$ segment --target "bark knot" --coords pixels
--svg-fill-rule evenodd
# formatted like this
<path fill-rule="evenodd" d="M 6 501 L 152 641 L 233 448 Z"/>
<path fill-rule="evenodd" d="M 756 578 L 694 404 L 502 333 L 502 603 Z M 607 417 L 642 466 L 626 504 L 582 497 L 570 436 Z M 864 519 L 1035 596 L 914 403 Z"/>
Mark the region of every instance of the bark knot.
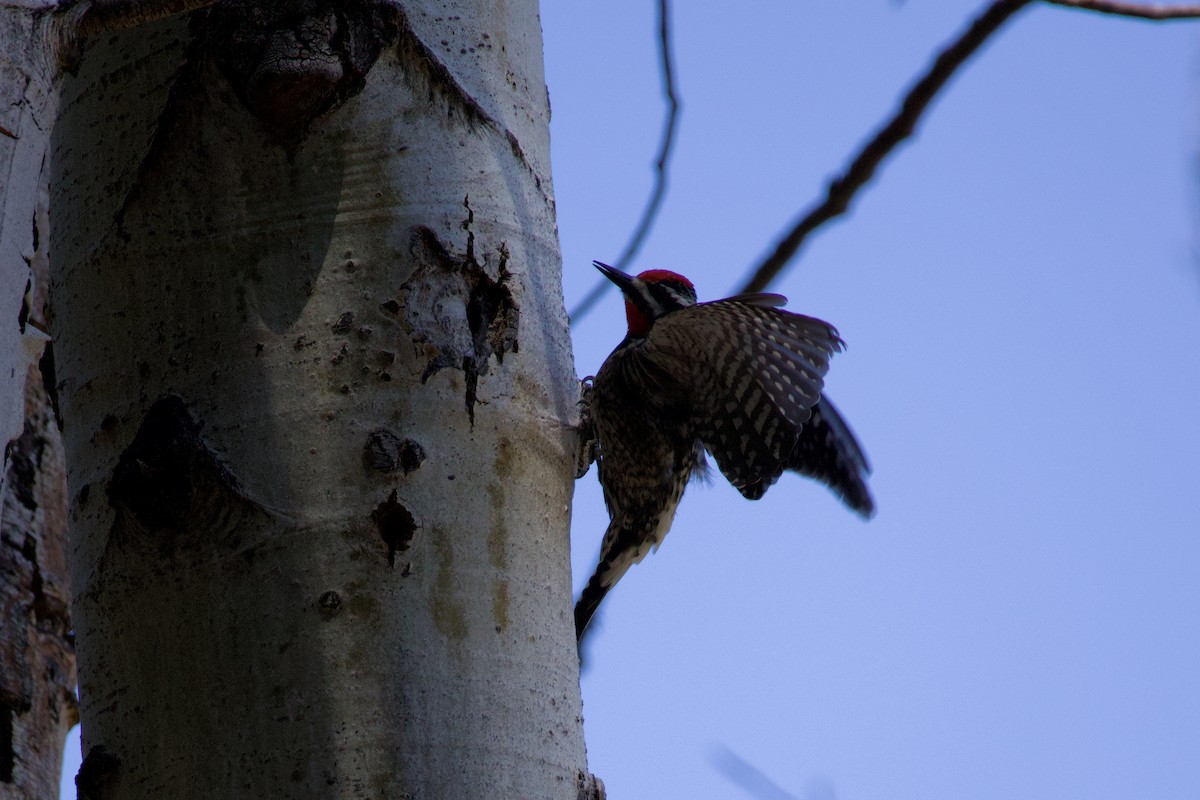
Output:
<path fill-rule="evenodd" d="M 275 3 L 264 0 L 225 0 L 196 18 L 196 29 L 242 103 L 258 118 L 268 132 L 287 140 L 302 138 L 309 123 L 361 91 L 367 74 L 385 46 L 395 41 L 400 30 L 395 7 L 371 0 L 289 0 Z"/>
<path fill-rule="evenodd" d="M 398 499 L 397 491 L 393 489 L 388 498 L 377 506 L 370 515 L 371 520 L 388 549 L 388 566 L 394 568 L 396 554 L 409 548 L 418 526 L 412 514 Z"/>
<path fill-rule="evenodd" d="M 259 508 L 245 498 L 234 477 L 200 435 L 201 428 L 179 396 L 167 395 L 158 399 L 147 411 L 133 439 L 120 456 L 107 489 L 108 500 L 117 513 L 113 533 L 116 540 L 139 533 L 143 535 L 156 534 L 165 554 L 173 553 L 188 540 L 195 538 L 203 531 L 229 532 L 236 528 L 241 518 Z"/>
<path fill-rule="evenodd" d="M 364 462 L 370 470 L 385 473 L 399 472 L 405 476 L 418 469 L 427 456 L 419 443 L 410 439 L 404 439 L 385 429 L 378 429 L 370 434 L 364 447 Z"/>

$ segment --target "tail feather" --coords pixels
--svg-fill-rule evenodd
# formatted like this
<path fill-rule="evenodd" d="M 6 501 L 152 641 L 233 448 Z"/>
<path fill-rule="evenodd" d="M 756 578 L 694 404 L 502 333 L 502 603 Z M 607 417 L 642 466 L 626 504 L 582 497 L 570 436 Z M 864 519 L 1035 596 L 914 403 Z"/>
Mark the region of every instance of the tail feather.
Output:
<path fill-rule="evenodd" d="M 618 521 L 610 523 L 602 542 L 600 562 L 580 595 L 574 611 L 578 641 L 582 641 L 584 634 L 598 607 L 607 595 L 633 565 L 640 562 L 657 547 L 669 527 L 678 499 L 678 494 L 666 509 L 659 509 L 657 514 L 647 516 L 644 521 L 656 526 L 648 529 L 643 525 L 622 524 Z"/>
<path fill-rule="evenodd" d="M 603 600 L 613 585 L 604 585 L 601 579 L 601 570 L 598 569 L 582 592 L 574 608 L 577 643 L 582 642 L 584 634 L 596 611 Z"/>
<path fill-rule="evenodd" d="M 788 468 L 822 482 L 836 493 L 847 506 L 865 518 L 871 517 L 875 510 L 874 501 L 866 484 L 866 477 L 871 471 L 870 465 L 852 431 L 826 395 L 813 409 L 810 421 L 801 429 L 798 441 L 789 461 Z"/>

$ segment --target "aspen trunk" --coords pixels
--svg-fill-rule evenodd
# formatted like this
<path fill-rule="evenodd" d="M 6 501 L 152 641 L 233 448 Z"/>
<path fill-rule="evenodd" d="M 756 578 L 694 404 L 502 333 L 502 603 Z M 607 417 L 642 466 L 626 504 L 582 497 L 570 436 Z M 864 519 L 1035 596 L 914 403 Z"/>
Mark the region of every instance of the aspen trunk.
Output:
<path fill-rule="evenodd" d="M 27 800 L 57 797 L 65 735 L 79 717 L 74 695 L 75 671 L 69 612 L 70 592 L 67 561 L 66 502 L 62 448 L 48 386 L 43 386 L 43 348 L 46 340 L 32 325 L 42 323 L 46 295 L 48 235 L 45 194 L 40 178 L 56 107 L 51 56 L 44 47 L 49 29 L 45 2 L 9 3 L 0 15 L 0 170 L 5 178 L 0 184 L 0 445 L 4 449 L 0 474 L 0 797 Z"/>
<path fill-rule="evenodd" d="M 425 3 L 396 7 L 346 5 L 288 17 L 274 4 L 238 3 L 89 40 L 64 88 L 53 144 L 53 318 L 68 455 L 84 751 L 80 795 L 129 798 L 574 797 L 587 786 L 577 664 L 573 643 L 567 536 L 572 483 L 576 386 L 563 307 L 549 165 L 548 116 L 536 3 Z"/>

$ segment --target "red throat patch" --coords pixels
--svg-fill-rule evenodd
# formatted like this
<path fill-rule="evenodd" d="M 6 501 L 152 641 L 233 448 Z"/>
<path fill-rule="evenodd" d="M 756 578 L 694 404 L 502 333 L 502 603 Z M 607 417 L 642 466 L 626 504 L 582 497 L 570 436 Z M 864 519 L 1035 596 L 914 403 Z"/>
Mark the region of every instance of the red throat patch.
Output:
<path fill-rule="evenodd" d="M 635 337 L 642 337 L 646 336 L 651 326 L 652 320 L 644 313 L 631 301 L 626 298 L 625 305 L 628 330 L 628 334 Z"/>

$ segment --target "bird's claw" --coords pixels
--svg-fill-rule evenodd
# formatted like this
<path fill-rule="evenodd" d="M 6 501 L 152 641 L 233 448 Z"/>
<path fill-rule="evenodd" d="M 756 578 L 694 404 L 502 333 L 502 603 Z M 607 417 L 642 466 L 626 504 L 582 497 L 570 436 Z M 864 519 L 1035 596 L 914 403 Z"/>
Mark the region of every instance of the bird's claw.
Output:
<path fill-rule="evenodd" d="M 581 478 L 586 474 L 598 455 L 598 440 L 591 412 L 591 404 L 594 376 L 587 376 L 580 381 L 580 397 L 578 403 L 580 420 L 578 428 L 578 446 L 575 478 Z"/>

